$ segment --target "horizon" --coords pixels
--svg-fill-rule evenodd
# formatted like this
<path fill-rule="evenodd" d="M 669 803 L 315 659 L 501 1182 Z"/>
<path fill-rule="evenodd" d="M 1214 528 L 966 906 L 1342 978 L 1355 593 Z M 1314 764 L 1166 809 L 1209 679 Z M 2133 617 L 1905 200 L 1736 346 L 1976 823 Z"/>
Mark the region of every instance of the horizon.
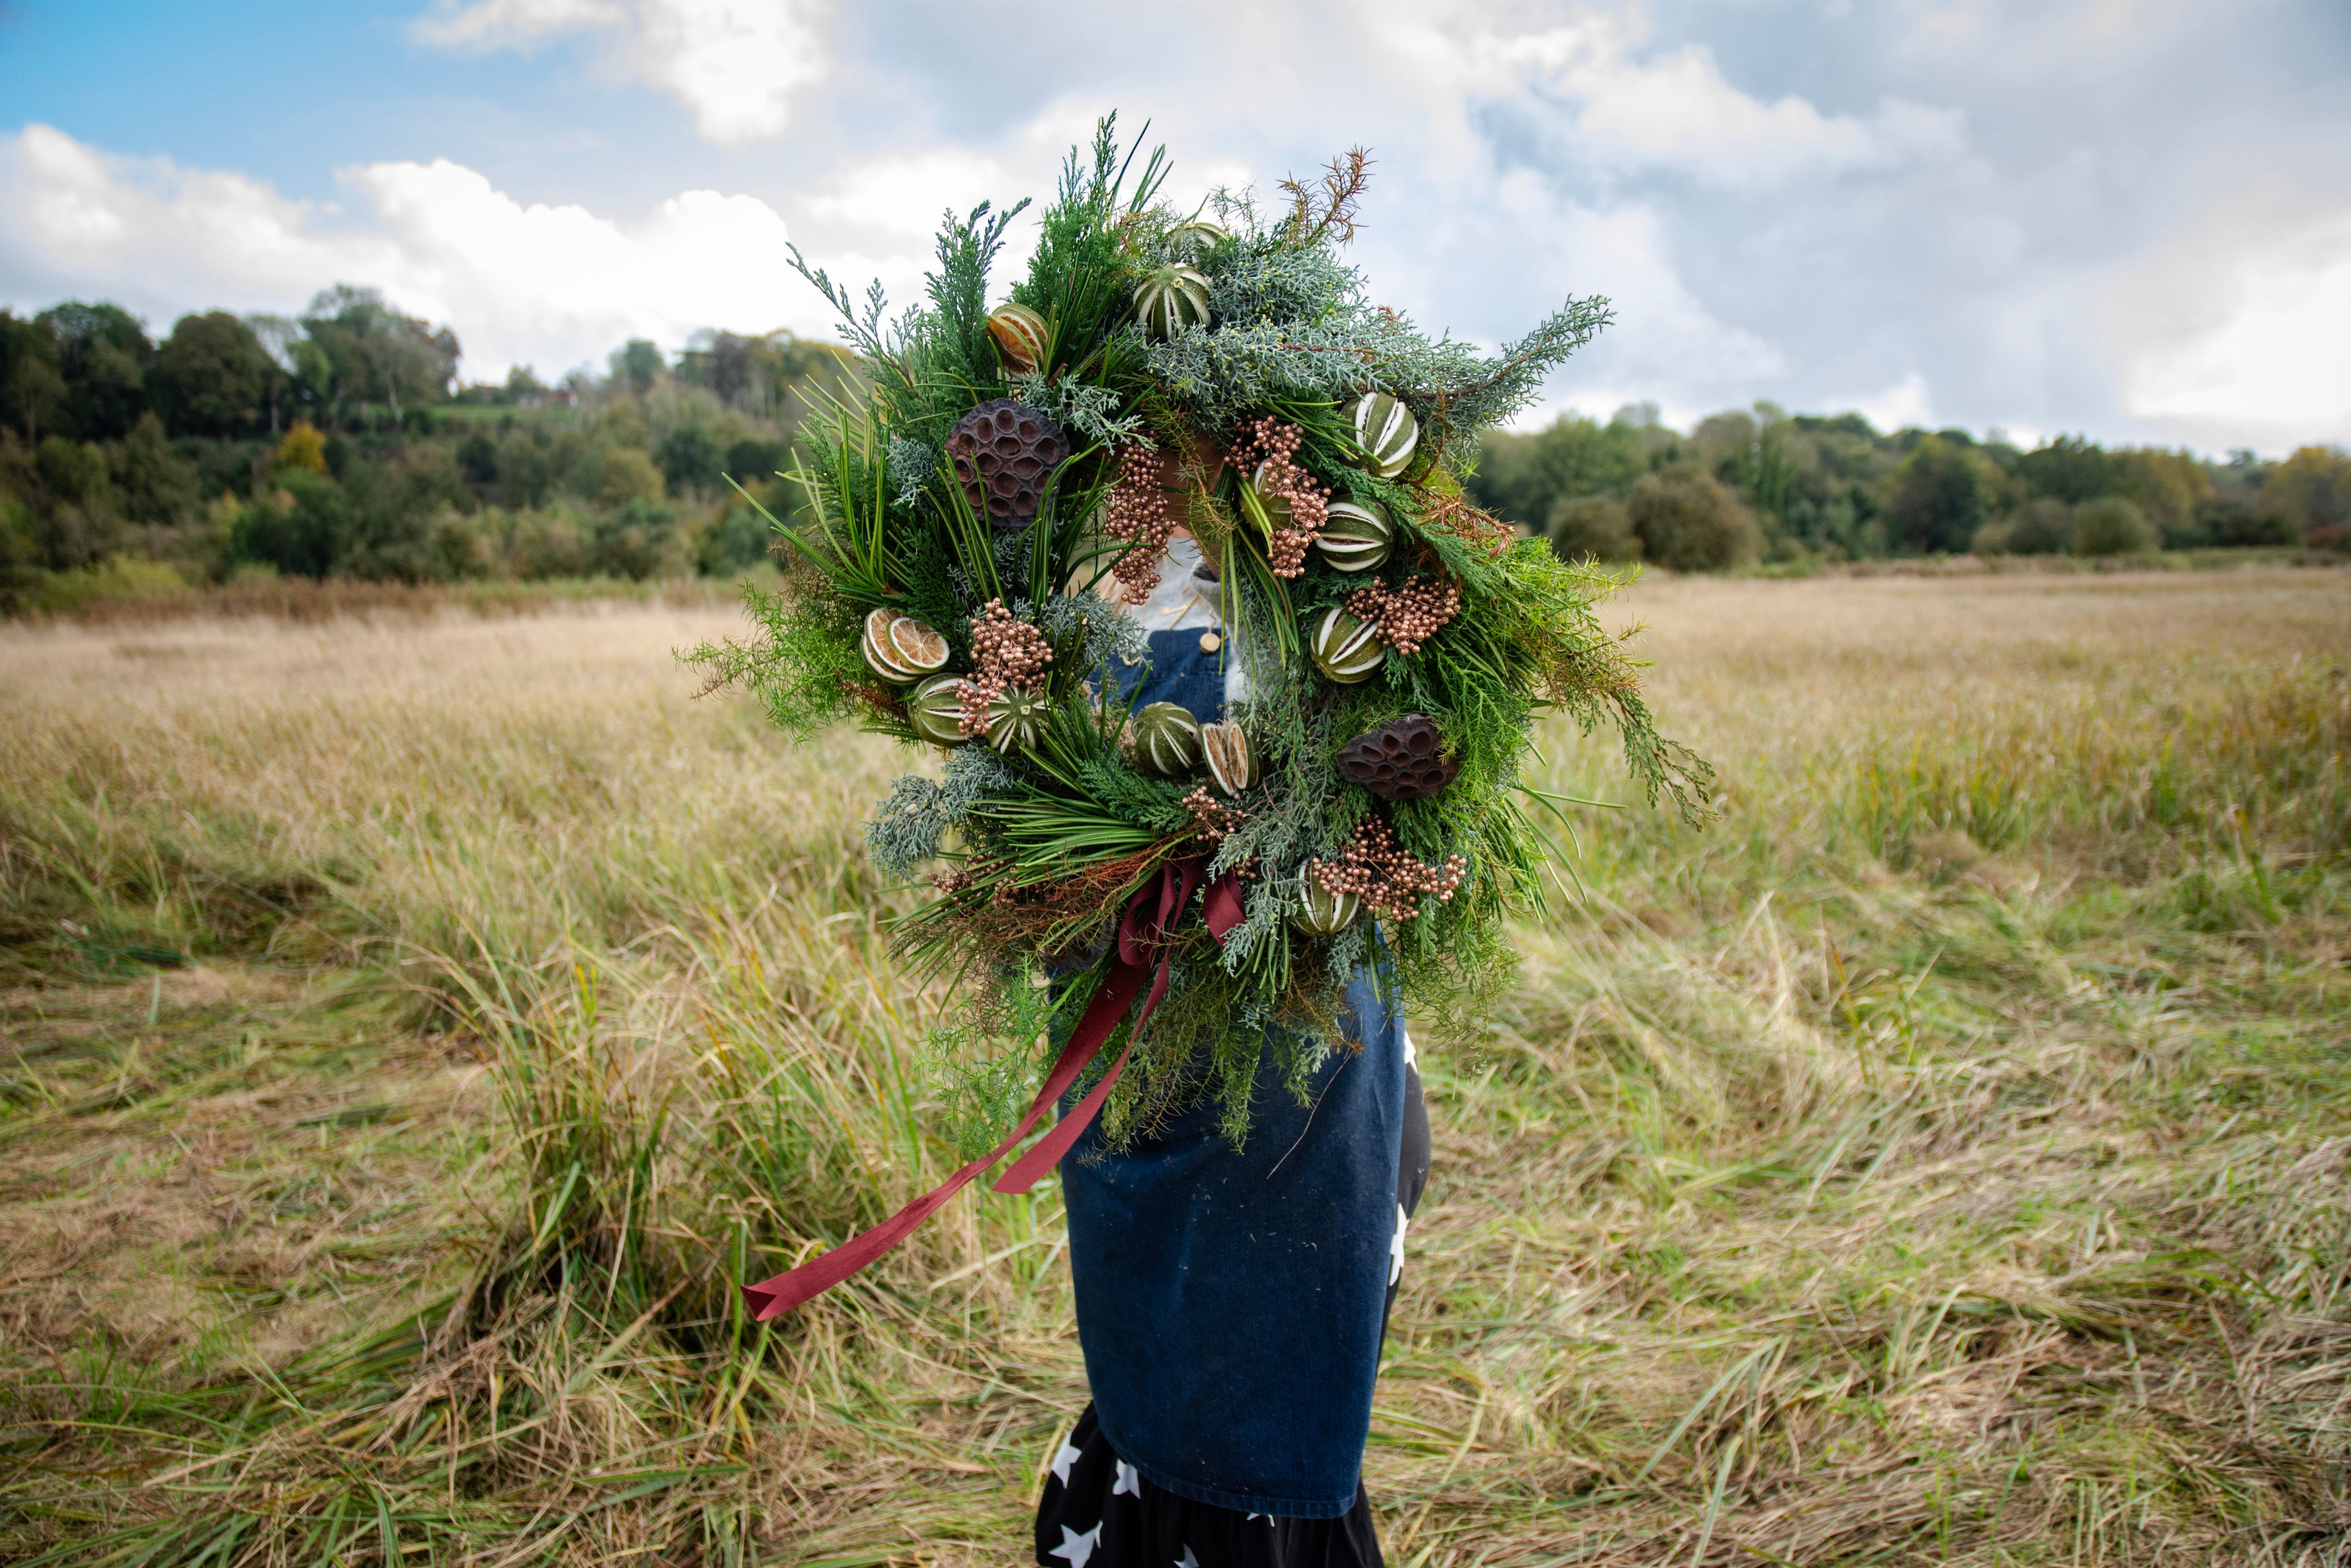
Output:
<path fill-rule="evenodd" d="M 213 308 L 295 314 L 314 291 L 348 281 L 457 332 L 472 382 L 525 363 L 550 383 L 637 336 L 674 355 L 697 329 L 836 339 L 824 302 L 787 267 L 788 243 L 853 286 L 880 279 L 896 309 L 914 301 L 939 208 L 1050 194 L 1059 159 L 1104 110 L 1174 155 L 1176 201 L 1302 173 L 1356 141 L 1379 161 L 1355 261 L 1379 300 L 1492 350 L 1573 294 L 1610 297 L 1618 323 L 1556 376 L 1515 430 L 1653 401 L 1673 428 L 1755 403 L 2033 445 L 2056 436 L 2270 456 L 2351 435 L 2351 177 L 2323 152 L 2351 128 L 2351 18 L 2320 3 L 2271 0 L 2221 17 L 2165 0 L 1915 5 L 1873 12 L 1784 1 L 1235 11 L 1184 26 L 1081 15 L 1039 25 L 1050 50 L 916 4 L 743 11 L 698 0 L 440 0 L 313 15 L 268 0 L 195 16 L 153 4 L 0 11 L 0 88 L 17 110 L 0 123 L 0 303 L 27 314 L 68 298 L 115 300 L 162 335 L 180 314 Z M 1016 224 L 998 279 L 1024 265 L 1035 209 Z"/>

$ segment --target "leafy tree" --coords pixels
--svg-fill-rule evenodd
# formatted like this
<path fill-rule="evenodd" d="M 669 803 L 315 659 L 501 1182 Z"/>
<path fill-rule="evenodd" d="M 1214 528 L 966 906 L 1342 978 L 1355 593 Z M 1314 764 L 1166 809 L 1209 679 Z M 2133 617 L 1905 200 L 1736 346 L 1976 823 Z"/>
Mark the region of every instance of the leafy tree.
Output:
<path fill-rule="evenodd" d="M 1940 435 L 1925 435 L 1895 471 L 1892 494 L 1886 510 L 1893 542 L 1911 553 L 1959 553 L 1970 549 L 1977 531 L 1989 518 L 1990 506 L 1980 457 Z"/>
<path fill-rule="evenodd" d="M 594 497 L 601 506 L 618 508 L 636 500 L 655 506 L 664 498 L 663 475 L 645 452 L 632 447 L 615 447 L 604 453 L 601 472 Z"/>
<path fill-rule="evenodd" d="M 2032 497 L 2047 496 L 2075 505 L 2104 497 L 2123 494 L 2128 483 L 2109 455 L 2085 436 L 2061 436 L 2018 458 L 2017 471 Z"/>
<path fill-rule="evenodd" d="M 445 399 L 462 352 L 457 339 L 446 327 L 435 331 L 424 321 L 391 309 L 378 290 L 340 283 L 315 296 L 301 320 L 308 340 L 324 357 L 332 410 L 345 398 L 383 398 L 396 423 L 402 419 L 402 396 L 415 402 Z"/>
<path fill-rule="evenodd" d="M 673 558 L 676 540 L 675 514 L 668 508 L 644 498 L 631 499 L 597 525 L 590 557 L 592 569 L 601 573 L 640 581 L 656 575 Z"/>
<path fill-rule="evenodd" d="M 2212 484 L 2205 466 L 2188 453 L 2151 448 L 2134 448 L 2115 452 L 2109 458 L 2121 481 L 2116 492 L 2137 504 L 2163 539 L 2188 544 L 2195 542 L 2197 506 L 2212 494 Z"/>
<path fill-rule="evenodd" d="M 1561 498 L 1594 495 L 1622 495 L 1649 466 L 1649 451 L 1644 427 L 1620 416 L 1604 426 L 1588 418 L 1564 414 L 1544 429 L 1531 435 L 1489 434 L 1470 489 L 1479 504 L 1507 519 L 1541 532 L 1547 525 L 1552 508 Z"/>
<path fill-rule="evenodd" d="M 2249 502 L 2240 497 L 2215 497 L 2199 504 L 2196 518 L 2201 542 L 2225 548 L 2240 548 L 2289 546 L 2303 542 L 2304 533 L 2292 519 L 2277 513 L 2261 511 Z"/>
<path fill-rule="evenodd" d="M 113 551 L 119 533 L 119 514 L 105 448 L 94 442 L 75 442 L 55 434 L 43 439 L 34 456 L 38 493 L 32 533 L 39 563 L 50 570 L 70 570 L 90 565 Z"/>
<path fill-rule="evenodd" d="M 232 525 L 227 553 L 230 564 L 254 563 L 268 566 L 283 573 L 323 579 L 333 570 L 349 547 L 351 512 L 342 485 L 326 475 L 299 467 L 280 470 L 278 492 L 250 503 L 240 510 Z"/>
<path fill-rule="evenodd" d="M 776 538 L 766 519 L 751 507 L 738 504 L 729 507 L 700 539 L 695 553 L 697 569 L 705 575 L 725 577 L 737 575 L 767 559 Z"/>
<path fill-rule="evenodd" d="M 498 443 L 496 468 L 499 504 L 510 507 L 535 507 L 546 505 L 553 494 L 559 476 L 570 466 L 570 460 L 543 431 L 516 431 Z"/>
<path fill-rule="evenodd" d="M 706 388 L 723 402 L 736 405 L 755 385 L 759 374 L 755 354 L 758 340 L 726 331 L 699 332 L 679 357 L 676 373 L 680 382 Z"/>
<path fill-rule="evenodd" d="M 36 319 L 48 326 L 55 337 L 57 370 L 65 386 L 60 433 L 82 440 L 116 440 L 126 434 L 148 406 L 147 377 L 155 351 L 140 321 L 116 304 L 70 301 L 43 311 Z"/>
<path fill-rule="evenodd" d="M 639 394 L 651 391 L 664 370 L 663 357 L 657 346 L 649 340 L 632 340 L 611 356 L 610 364 L 613 378 Z"/>
<path fill-rule="evenodd" d="M 698 425 L 686 424 L 673 431 L 662 441 L 656 458 L 671 492 L 716 489 L 719 485 L 724 457 L 720 446 L 708 431 Z"/>
<path fill-rule="evenodd" d="M 1714 476 L 1691 468 L 1670 468 L 1644 476 L 1633 485 L 1625 504 L 1629 524 L 1646 559 L 1678 571 L 1717 571 L 1752 560 L 1760 551 L 1761 537 L 1753 520 Z"/>
<path fill-rule="evenodd" d="M 529 400 L 543 398 L 549 390 L 529 366 L 517 365 L 509 368 L 503 389 L 506 401 L 520 403 Z"/>
<path fill-rule="evenodd" d="M 2074 510 L 2073 548 L 2075 554 L 2086 557 L 2109 557 L 2143 553 L 2158 549 L 2159 535 L 2142 509 L 2126 497 L 2110 496 L 2085 502 Z"/>
<path fill-rule="evenodd" d="M 453 574 L 464 552 L 447 550 L 439 524 L 443 515 L 469 500 L 453 455 L 444 447 L 410 446 L 383 460 L 360 459 L 342 485 L 350 500 L 347 545 L 334 565 L 337 574 L 413 582 L 444 580 Z"/>
<path fill-rule="evenodd" d="M 276 367 L 251 327 L 228 311 L 183 315 L 157 351 L 152 379 L 154 405 L 175 434 L 219 437 L 241 433 L 260 423 Z"/>
<path fill-rule="evenodd" d="M 306 420 L 297 420 L 277 445 L 274 465 L 280 470 L 297 470 L 323 475 L 329 471 L 326 451 L 326 440 L 319 431 Z"/>
<path fill-rule="evenodd" d="M 42 430 L 51 425 L 66 400 L 66 385 L 58 371 L 56 337 L 52 326 L 46 321 L 18 318 L 0 308 L 0 414 L 21 429 L 28 445 L 38 442 Z"/>
<path fill-rule="evenodd" d="M 36 563 L 37 549 L 25 507 L 12 496 L 0 495 L 0 614 L 16 614 L 25 604 L 39 580 Z"/>
<path fill-rule="evenodd" d="M 787 443 L 747 438 L 736 442 L 727 448 L 723 472 L 747 488 L 770 481 L 785 467 L 790 452 Z"/>
<path fill-rule="evenodd" d="M 114 479 L 125 517 L 135 523 L 179 527 L 194 520 L 199 504 L 196 466 L 174 452 L 156 414 L 145 413 L 113 454 Z"/>
<path fill-rule="evenodd" d="M 2269 475 L 2261 491 L 2263 511 L 2283 518 L 2305 536 L 2321 529 L 2337 530 L 2351 525 L 2351 455 L 2339 446 L 2314 445 L 2302 446 Z"/>
<path fill-rule="evenodd" d="M 466 482 L 480 490 L 486 491 L 497 483 L 499 476 L 498 446 L 486 431 L 475 430 L 458 448 L 456 457 L 459 471 Z"/>
<path fill-rule="evenodd" d="M 244 319 L 271 363 L 264 389 L 268 415 L 268 429 L 274 435 L 280 428 L 281 404 L 298 394 L 298 371 L 299 362 L 298 346 L 306 340 L 300 322 L 293 318 L 269 314 L 251 314 Z"/>

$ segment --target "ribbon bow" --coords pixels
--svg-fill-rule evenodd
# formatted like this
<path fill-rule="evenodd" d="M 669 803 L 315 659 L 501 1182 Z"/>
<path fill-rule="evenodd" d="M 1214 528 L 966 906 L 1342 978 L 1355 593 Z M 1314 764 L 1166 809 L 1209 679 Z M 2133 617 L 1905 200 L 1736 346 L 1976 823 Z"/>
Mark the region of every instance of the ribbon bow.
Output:
<path fill-rule="evenodd" d="M 989 1154 L 961 1167 L 946 1182 L 904 1207 L 888 1220 L 809 1261 L 764 1281 L 741 1287 L 757 1322 L 776 1318 L 865 1268 L 896 1245 L 947 1200 L 993 1166 L 1027 1136 L 1097 1055 L 1149 978 L 1150 986 L 1124 1050 L 1087 1095 L 992 1186 L 996 1192 L 1025 1194 L 1056 1165 L 1100 1113 L 1150 1014 L 1166 992 L 1171 951 L 1190 899 L 1206 870 L 1202 860 L 1171 862 L 1133 896 L 1119 920 L 1114 959 L 1029 1107 L 1013 1131 Z M 1204 901 L 1204 920 L 1218 943 L 1244 917 L 1236 878 L 1229 873 L 1210 884 Z"/>

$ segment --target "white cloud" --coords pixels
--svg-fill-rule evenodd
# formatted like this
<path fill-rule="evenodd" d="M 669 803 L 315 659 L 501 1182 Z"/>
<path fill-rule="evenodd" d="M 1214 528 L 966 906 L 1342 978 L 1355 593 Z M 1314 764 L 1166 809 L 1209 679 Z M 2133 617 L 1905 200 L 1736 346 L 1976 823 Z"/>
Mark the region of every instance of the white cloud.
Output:
<path fill-rule="evenodd" d="M 411 24 L 414 37 L 434 46 L 475 51 L 531 50 L 565 36 L 584 33 L 601 38 L 605 67 L 669 92 L 693 110 L 700 134 L 714 142 L 738 144 L 776 137 L 788 128 L 792 93 L 822 79 L 829 67 L 805 0 L 437 0 L 433 11 Z"/>
<path fill-rule="evenodd" d="M 2228 432 L 2231 439 L 2265 446 L 2321 431 L 2338 440 L 2351 437 L 2351 204 L 2314 213 L 2288 192 L 2265 192 L 2218 206 L 2121 281 L 2108 313 L 2126 408 L 2140 417 Z"/>
<path fill-rule="evenodd" d="M 1862 413 L 1878 431 L 1892 432 L 1909 426 L 1932 427 L 1934 422 L 1928 388 L 1925 376 L 1914 371 L 1892 386 L 1874 395 L 1832 403 L 1834 413 L 1849 409 Z"/>
<path fill-rule="evenodd" d="M 1786 94 L 1768 103 L 1738 89 L 1724 77 L 1710 49 L 1693 43 L 1668 53 L 1635 58 L 1641 30 L 1630 22 L 1597 16 L 1573 26 L 1522 35 L 1479 37 L 1467 52 L 1474 75 L 1509 80 L 1560 103 L 1569 119 L 1566 133 L 1578 158 L 1625 172 L 1647 168 L 1677 170 L 1718 186 L 1745 190 L 1779 186 L 1802 177 L 1886 168 L 1956 154 L 1965 148 L 1961 113 L 1886 98 L 1868 120 L 1824 113 L 1804 98 Z"/>
<path fill-rule="evenodd" d="M 38 124 L 0 142 L 0 207 L 17 216 L 0 232 L 0 292 L 23 304 L 46 303 L 64 294 L 112 298 L 150 315 L 160 331 L 177 312 L 201 307 L 288 310 L 332 281 L 376 285 L 400 308 L 455 327 L 466 349 L 465 374 L 495 379 L 512 363 L 529 362 L 547 374 L 597 359 L 627 337 L 645 336 L 674 347 L 699 328 L 831 329 L 822 300 L 785 265 L 786 223 L 770 206 L 749 196 L 689 190 L 625 219 L 569 204 L 520 204 L 475 171 L 450 162 L 372 163 L 341 173 L 360 214 L 291 200 L 245 176 L 112 156 Z M 909 287 L 917 269 L 901 256 L 830 256 L 838 273 L 860 279 L 877 272 L 895 289 Z"/>
<path fill-rule="evenodd" d="M 943 209 L 966 214 L 984 199 L 1006 200 L 1008 191 L 1003 166 L 992 156 L 961 148 L 946 147 L 888 156 L 844 169 L 831 181 L 826 191 L 809 199 L 810 214 L 830 222 L 923 242 L 935 232 Z"/>

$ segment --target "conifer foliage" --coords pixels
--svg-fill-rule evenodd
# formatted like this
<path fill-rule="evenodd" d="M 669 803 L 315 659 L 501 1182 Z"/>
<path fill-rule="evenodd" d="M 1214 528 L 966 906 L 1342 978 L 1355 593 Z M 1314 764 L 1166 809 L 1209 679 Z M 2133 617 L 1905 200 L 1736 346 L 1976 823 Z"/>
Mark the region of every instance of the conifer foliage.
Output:
<path fill-rule="evenodd" d="M 891 875 L 929 874 L 937 896 L 899 924 L 902 951 L 959 978 L 973 1011 L 956 1039 L 981 1058 L 966 1080 L 981 1114 L 1019 1097 L 1044 982 L 1065 1026 L 1113 961 L 1107 929 L 1135 892 L 1176 861 L 1236 878 L 1244 917 L 1218 941 L 1196 917 L 1182 927 L 1170 984 L 1103 1118 L 1114 1141 L 1205 1095 L 1217 1097 L 1228 1136 L 1247 1135 L 1249 1088 L 1269 1041 L 1296 1082 L 1342 1039 L 1341 992 L 1366 967 L 1391 1000 L 1437 1028 L 1464 1022 L 1510 975 L 1502 919 L 1534 898 L 1554 841 L 1534 816 L 1558 807 L 1518 780 L 1539 711 L 1562 708 L 1584 729 L 1613 722 L 1640 789 L 1700 818 L 1711 786 L 1706 764 L 1656 732 L 1624 652 L 1592 612 L 1615 580 L 1512 534 L 1462 495 L 1478 431 L 1528 403 L 1546 373 L 1610 321 L 1604 299 L 1573 299 L 1493 361 L 1375 305 L 1338 250 L 1354 233 L 1372 162 L 1357 149 L 1265 214 L 1248 193 L 1223 192 L 1188 214 L 1162 202 L 1165 152 L 1121 146 L 1110 120 L 1070 159 L 1023 280 L 991 311 L 988 273 L 1022 204 L 948 218 L 923 301 L 890 321 L 877 285 L 863 299 L 793 257 L 840 310 L 865 367 L 867 395 L 831 406 L 801 471 L 810 507 L 778 530 L 790 552 L 784 591 L 751 596 L 755 637 L 699 651 L 715 679 L 756 692 L 778 724 L 800 734 L 846 717 L 913 743 L 952 736 L 942 779 L 901 778 L 869 825 L 874 862 Z M 1137 715 L 1111 675 L 1148 647 L 1128 611 L 1178 523 L 1222 568 L 1225 657 L 1241 662 L 1248 693 L 1228 715 Z M 995 505 L 972 474 L 968 420 L 984 407 L 999 424 L 1054 432 L 1050 471 L 1021 476 L 1019 506 Z M 1383 726 L 1409 731 L 1416 789 L 1368 789 L 1342 753 Z M 875 616 L 936 631 L 946 673 L 914 685 L 865 639 Z M 1397 622 L 1351 643 L 1339 668 L 1316 629 L 1368 615 Z M 1334 896 L 1368 844 L 1380 847 L 1379 899 Z M 1346 549 L 1309 548 L 1335 514 L 1347 521 Z"/>

